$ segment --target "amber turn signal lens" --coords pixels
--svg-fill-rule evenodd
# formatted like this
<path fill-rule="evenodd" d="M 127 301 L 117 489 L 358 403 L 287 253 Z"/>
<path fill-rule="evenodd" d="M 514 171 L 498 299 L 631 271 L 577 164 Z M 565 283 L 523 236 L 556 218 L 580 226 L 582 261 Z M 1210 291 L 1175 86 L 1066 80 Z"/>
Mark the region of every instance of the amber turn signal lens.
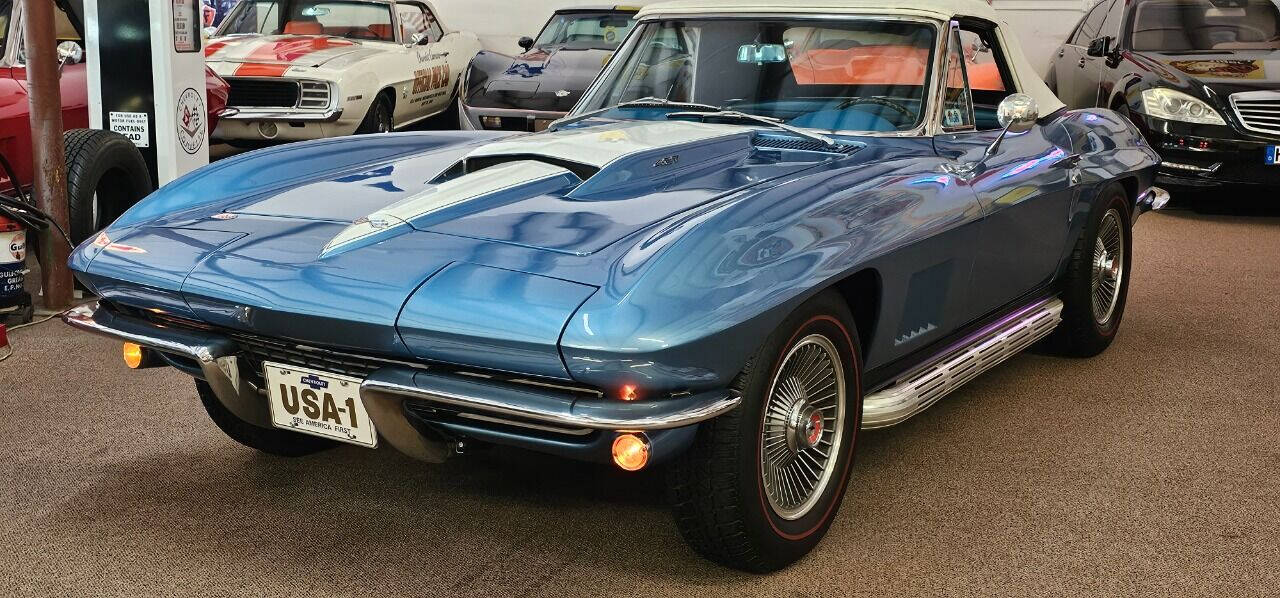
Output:
<path fill-rule="evenodd" d="M 139 345 L 132 343 L 123 343 L 123 358 L 127 366 L 132 369 L 138 369 L 143 363 L 145 357 L 143 348 Z"/>
<path fill-rule="evenodd" d="M 627 384 L 622 387 L 619 394 L 619 398 L 624 401 L 635 401 L 638 397 L 638 393 L 635 385 Z"/>
<path fill-rule="evenodd" d="M 637 471 L 645 467 L 649 459 L 650 449 L 647 439 L 642 435 L 631 433 L 620 433 L 612 444 L 612 453 L 615 464 L 622 469 L 628 471 Z"/>

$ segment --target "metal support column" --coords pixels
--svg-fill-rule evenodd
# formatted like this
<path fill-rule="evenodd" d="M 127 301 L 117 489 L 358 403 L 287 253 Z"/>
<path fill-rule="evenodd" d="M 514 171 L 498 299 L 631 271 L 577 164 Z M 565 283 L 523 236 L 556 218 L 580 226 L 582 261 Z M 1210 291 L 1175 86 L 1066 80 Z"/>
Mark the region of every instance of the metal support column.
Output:
<path fill-rule="evenodd" d="M 59 68 L 54 20 L 54 6 L 52 0 L 23 0 L 24 10 L 23 26 L 26 43 L 26 72 L 31 108 L 31 124 L 34 173 L 34 194 L 38 208 L 51 216 L 63 230 L 69 230 Z M 45 309 L 60 311 L 70 306 L 73 298 L 73 281 L 67 262 L 70 249 L 58 232 L 51 229 L 40 236 L 40 249 L 43 297 Z"/>

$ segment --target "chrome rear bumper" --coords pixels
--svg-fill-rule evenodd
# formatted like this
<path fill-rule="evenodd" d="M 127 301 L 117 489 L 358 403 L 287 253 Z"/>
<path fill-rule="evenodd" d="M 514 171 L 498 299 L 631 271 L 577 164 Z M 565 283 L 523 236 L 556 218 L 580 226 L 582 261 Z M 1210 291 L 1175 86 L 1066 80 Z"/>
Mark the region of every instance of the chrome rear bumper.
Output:
<path fill-rule="evenodd" d="M 1167 206 L 1170 199 L 1169 193 L 1160 187 L 1150 187 L 1147 191 L 1138 197 L 1136 204 L 1136 216 L 1148 211 L 1156 210 L 1160 210 Z"/>
<path fill-rule="evenodd" d="M 428 461 L 442 461 L 448 454 L 448 446 L 424 436 L 406 418 L 405 401 L 421 401 L 478 419 L 520 427 L 562 430 L 566 434 L 601 430 L 660 431 L 690 426 L 731 411 L 742 399 L 734 390 L 717 390 L 681 397 L 630 402 L 599 398 L 584 399 L 581 395 L 554 387 L 514 384 L 495 379 L 401 366 L 387 366 L 373 372 L 363 382 L 359 393 L 379 434 L 393 446 L 411 456 Z M 213 332 L 177 328 L 126 315 L 94 303 L 71 309 L 62 319 L 75 328 L 143 346 L 163 353 L 193 360 L 222 403 L 240 418 L 262 427 L 272 427 L 266 392 L 241 375 L 240 346 L 231 339 Z"/>

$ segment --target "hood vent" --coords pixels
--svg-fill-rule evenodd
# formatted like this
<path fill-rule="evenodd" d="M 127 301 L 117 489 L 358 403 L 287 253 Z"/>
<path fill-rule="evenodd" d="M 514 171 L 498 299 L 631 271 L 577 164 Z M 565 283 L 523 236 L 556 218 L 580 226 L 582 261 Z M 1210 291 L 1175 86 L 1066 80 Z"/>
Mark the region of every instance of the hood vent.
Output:
<path fill-rule="evenodd" d="M 495 156 L 480 156 L 465 158 L 454 165 L 430 182 L 435 185 L 489 168 L 514 162 L 525 161 L 538 162 L 562 168 L 571 172 L 584 182 L 599 172 L 600 168 L 590 165 L 577 162 L 530 154 L 514 154 Z"/>
<path fill-rule="evenodd" d="M 754 143 L 757 148 L 764 148 L 797 151 L 803 151 L 850 155 L 860 150 L 863 146 L 859 144 L 838 142 L 834 147 L 821 142 L 807 139 L 759 135 L 754 138 Z"/>

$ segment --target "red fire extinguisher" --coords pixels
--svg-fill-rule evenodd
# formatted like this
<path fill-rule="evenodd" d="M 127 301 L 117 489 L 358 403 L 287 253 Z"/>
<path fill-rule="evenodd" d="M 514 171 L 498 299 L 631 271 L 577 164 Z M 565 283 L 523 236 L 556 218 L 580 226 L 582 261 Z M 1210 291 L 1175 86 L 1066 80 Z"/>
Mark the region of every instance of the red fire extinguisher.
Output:
<path fill-rule="evenodd" d="M 21 223 L 0 214 L 0 323 L 23 323 L 31 320 L 32 312 L 32 302 L 30 294 L 26 292 L 24 282 L 28 270 L 26 266 L 26 250 L 27 232 Z"/>

